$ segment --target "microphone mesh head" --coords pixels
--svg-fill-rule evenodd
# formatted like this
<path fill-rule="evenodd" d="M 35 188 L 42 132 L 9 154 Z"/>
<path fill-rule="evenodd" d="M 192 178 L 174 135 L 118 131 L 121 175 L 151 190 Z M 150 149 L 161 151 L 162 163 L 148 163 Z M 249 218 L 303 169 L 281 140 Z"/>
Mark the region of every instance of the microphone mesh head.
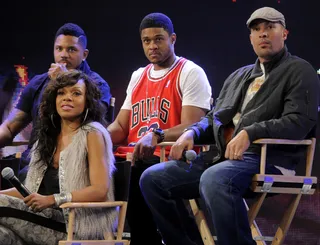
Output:
<path fill-rule="evenodd" d="M 7 167 L 3 169 L 1 173 L 1 174 L 3 178 L 8 180 L 9 179 L 13 177 L 14 175 L 14 171 L 9 167 Z"/>
<path fill-rule="evenodd" d="M 195 151 L 193 150 L 188 150 L 187 152 L 186 150 L 185 156 L 188 161 L 192 161 L 196 159 L 197 155 Z"/>

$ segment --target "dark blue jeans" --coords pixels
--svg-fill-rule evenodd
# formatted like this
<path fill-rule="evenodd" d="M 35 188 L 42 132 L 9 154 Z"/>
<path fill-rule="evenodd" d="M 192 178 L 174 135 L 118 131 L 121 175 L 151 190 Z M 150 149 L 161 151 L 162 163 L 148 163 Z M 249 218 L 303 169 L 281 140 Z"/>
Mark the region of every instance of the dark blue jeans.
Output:
<path fill-rule="evenodd" d="M 183 199 L 190 199 L 199 197 L 199 189 L 202 197 L 211 216 L 217 236 L 219 245 L 252 245 L 256 244 L 252 238 L 248 220 L 246 208 L 243 201 L 243 196 L 248 192 L 251 181 L 254 174 L 259 173 L 259 168 L 260 156 L 252 154 L 246 154 L 243 161 L 229 160 L 224 161 L 207 168 L 200 156 L 190 165 L 182 161 L 171 161 L 160 163 L 149 168 L 143 173 L 140 179 L 140 186 L 143 195 L 151 211 L 164 240 L 167 245 L 188 245 L 203 244 L 193 218 L 189 216 L 188 212 L 183 203 Z M 266 173 L 273 174 L 282 174 L 279 170 L 272 165 L 268 165 L 266 169 Z"/>

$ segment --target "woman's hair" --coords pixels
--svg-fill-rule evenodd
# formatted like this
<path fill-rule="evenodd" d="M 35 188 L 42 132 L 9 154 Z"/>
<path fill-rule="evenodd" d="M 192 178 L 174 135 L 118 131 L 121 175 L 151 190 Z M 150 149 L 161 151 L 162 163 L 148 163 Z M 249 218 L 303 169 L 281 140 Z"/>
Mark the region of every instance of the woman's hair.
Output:
<path fill-rule="evenodd" d="M 57 143 L 57 139 L 61 129 L 61 119 L 58 113 L 57 114 L 56 103 L 57 91 L 62 88 L 75 85 L 78 81 L 83 80 L 86 86 L 85 101 L 85 108 L 80 118 L 81 122 L 80 127 L 90 122 L 95 121 L 100 123 L 105 126 L 107 125 L 105 120 L 106 108 L 102 103 L 100 99 L 101 95 L 100 91 L 96 82 L 88 76 L 80 71 L 76 70 L 65 72 L 57 76 L 55 80 L 50 81 L 44 91 L 40 105 L 39 112 L 39 117 L 35 126 L 36 132 L 35 136 L 32 140 L 34 144 L 37 140 L 38 142 L 35 149 L 39 153 L 39 157 L 38 161 L 42 161 L 48 164 L 51 164 L 52 157 Z"/>

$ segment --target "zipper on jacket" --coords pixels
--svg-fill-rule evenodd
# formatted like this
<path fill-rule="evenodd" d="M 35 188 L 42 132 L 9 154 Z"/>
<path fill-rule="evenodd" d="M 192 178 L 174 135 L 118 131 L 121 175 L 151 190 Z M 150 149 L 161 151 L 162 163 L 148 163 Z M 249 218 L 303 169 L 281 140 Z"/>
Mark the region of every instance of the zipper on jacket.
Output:
<path fill-rule="evenodd" d="M 309 105 L 310 101 L 309 92 L 310 91 L 306 90 L 306 104 L 307 106 L 306 111 L 308 117 L 309 115 Z"/>

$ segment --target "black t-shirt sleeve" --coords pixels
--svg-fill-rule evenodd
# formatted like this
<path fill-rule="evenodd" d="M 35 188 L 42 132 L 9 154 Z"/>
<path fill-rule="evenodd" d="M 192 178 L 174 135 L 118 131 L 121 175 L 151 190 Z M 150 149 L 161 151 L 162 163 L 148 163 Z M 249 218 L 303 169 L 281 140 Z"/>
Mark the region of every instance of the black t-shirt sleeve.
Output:
<path fill-rule="evenodd" d="M 38 75 L 33 78 L 24 89 L 16 106 L 16 108 L 23 111 L 28 114 L 30 114 L 32 113 L 33 103 L 34 98 L 37 91 L 44 79 L 41 75 Z"/>
<path fill-rule="evenodd" d="M 16 104 L 16 108 L 25 112 L 29 114 L 31 113 L 32 107 L 32 101 L 33 89 L 31 83 L 29 83 L 24 89 L 21 95 L 17 105 Z"/>
<path fill-rule="evenodd" d="M 111 96 L 110 88 L 107 82 L 100 76 L 97 73 L 93 72 L 91 74 L 91 78 L 96 81 L 99 87 L 101 94 L 101 101 L 108 106 L 109 106 L 110 102 Z"/>

